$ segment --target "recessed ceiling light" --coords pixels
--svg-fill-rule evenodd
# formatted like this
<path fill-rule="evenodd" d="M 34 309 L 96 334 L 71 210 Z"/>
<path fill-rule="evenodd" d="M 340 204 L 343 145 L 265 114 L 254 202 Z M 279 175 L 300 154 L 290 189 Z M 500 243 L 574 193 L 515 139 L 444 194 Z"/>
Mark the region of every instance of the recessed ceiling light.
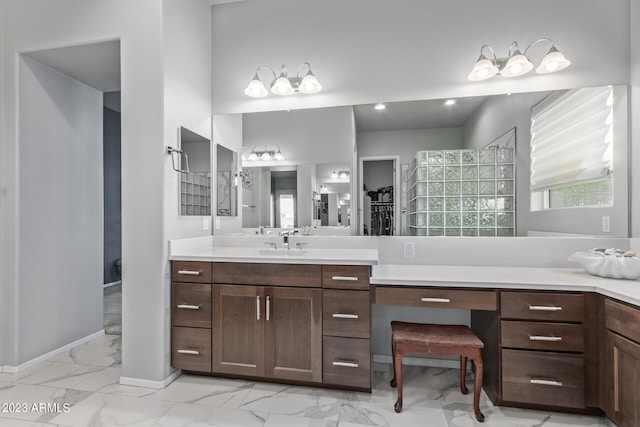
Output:
<path fill-rule="evenodd" d="M 379 111 L 384 110 L 386 109 L 386 105 L 382 103 L 379 103 L 374 106 L 374 109 Z"/>
<path fill-rule="evenodd" d="M 447 106 L 450 106 L 456 104 L 456 100 L 454 99 L 450 99 L 446 100 L 444 104 Z"/>

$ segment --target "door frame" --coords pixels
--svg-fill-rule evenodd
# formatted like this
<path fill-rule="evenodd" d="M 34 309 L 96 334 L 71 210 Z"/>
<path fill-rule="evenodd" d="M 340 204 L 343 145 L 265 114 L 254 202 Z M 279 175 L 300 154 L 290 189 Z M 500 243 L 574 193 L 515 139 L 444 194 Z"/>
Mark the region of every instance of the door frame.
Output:
<path fill-rule="evenodd" d="M 401 171 L 400 164 L 400 155 L 387 155 L 385 156 L 364 156 L 359 158 L 358 177 L 358 235 L 364 235 L 364 201 L 363 178 L 364 166 L 365 162 L 392 160 L 393 162 L 393 176 L 394 198 L 393 208 L 394 220 L 394 236 L 397 235 L 400 228 L 400 193 L 401 189 L 400 184 L 401 181 L 400 176 Z"/>

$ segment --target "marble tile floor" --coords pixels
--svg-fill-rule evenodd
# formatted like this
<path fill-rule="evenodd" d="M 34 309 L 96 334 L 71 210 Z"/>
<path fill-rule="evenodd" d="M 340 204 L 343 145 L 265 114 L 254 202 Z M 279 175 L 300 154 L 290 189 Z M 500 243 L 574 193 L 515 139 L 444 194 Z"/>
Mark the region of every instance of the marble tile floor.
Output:
<path fill-rule="evenodd" d="M 478 424 L 472 414 L 472 394 L 465 396 L 459 393 L 458 370 L 405 366 L 405 385 L 404 410 L 399 414 L 394 413 L 395 391 L 389 385 L 391 365 L 374 364 L 374 388 L 372 393 L 354 392 L 187 375 L 183 375 L 162 391 L 120 385 L 120 335 L 106 335 L 17 374 L 0 374 L 0 427 L 71 426 L 75 427 L 138 426 L 174 427 L 183 426 L 268 427 L 362 427 L 366 426 L 405 427 L 421 426 L 444 427 L 486 426 L 491 427 L 563 427 L 572 426 L 591 427 L 612 425 L 603 418 L 507 408 L 493 407 L 486 396 L 482 394 L 481 407 L 486 417 L 485 424 Z M 469 374 L 468 385 L 471 390 L 473 376 Z"/>
<path fill-rule="evenodd" d="M 104 288 L 103 293 L 103 309 L 104 315 L 103 319 L 105 333 L 110 334 L 121 335 L 122 331 L 122 285 L 118 284 Z"/>

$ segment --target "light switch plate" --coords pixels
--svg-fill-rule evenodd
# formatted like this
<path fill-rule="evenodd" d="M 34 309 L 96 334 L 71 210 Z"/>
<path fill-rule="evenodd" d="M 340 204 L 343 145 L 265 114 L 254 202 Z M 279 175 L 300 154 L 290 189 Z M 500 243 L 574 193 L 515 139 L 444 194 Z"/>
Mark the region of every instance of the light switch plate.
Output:
<path fill-rule="evenodd" d="M 403 247 L 403 257 L 406 259 L 411 259 L 415 258 L 415 243 L 413 242 L 404 242 Z"/>
<path fill-rule="evenodd" d="M 608 216 L 602 216 L 602 232 L 603 232 L 607 233 L 610 232 L 610 217 Z"/>

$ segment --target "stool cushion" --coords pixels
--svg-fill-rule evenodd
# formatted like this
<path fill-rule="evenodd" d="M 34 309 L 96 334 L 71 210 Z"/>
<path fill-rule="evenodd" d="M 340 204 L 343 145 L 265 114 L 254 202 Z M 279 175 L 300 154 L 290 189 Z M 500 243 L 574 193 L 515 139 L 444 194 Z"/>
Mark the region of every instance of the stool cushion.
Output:
<path fill-rule="evenodd" d="M 483 348 L 484 344 L 470 329 L 467 325 L 450 325 L 432 324 L 414 323 L 395 321 L 391 321 L 392 339 L 395 342 L 399 342 L 437 346 L 454 346 L 472 348 Z"/>

